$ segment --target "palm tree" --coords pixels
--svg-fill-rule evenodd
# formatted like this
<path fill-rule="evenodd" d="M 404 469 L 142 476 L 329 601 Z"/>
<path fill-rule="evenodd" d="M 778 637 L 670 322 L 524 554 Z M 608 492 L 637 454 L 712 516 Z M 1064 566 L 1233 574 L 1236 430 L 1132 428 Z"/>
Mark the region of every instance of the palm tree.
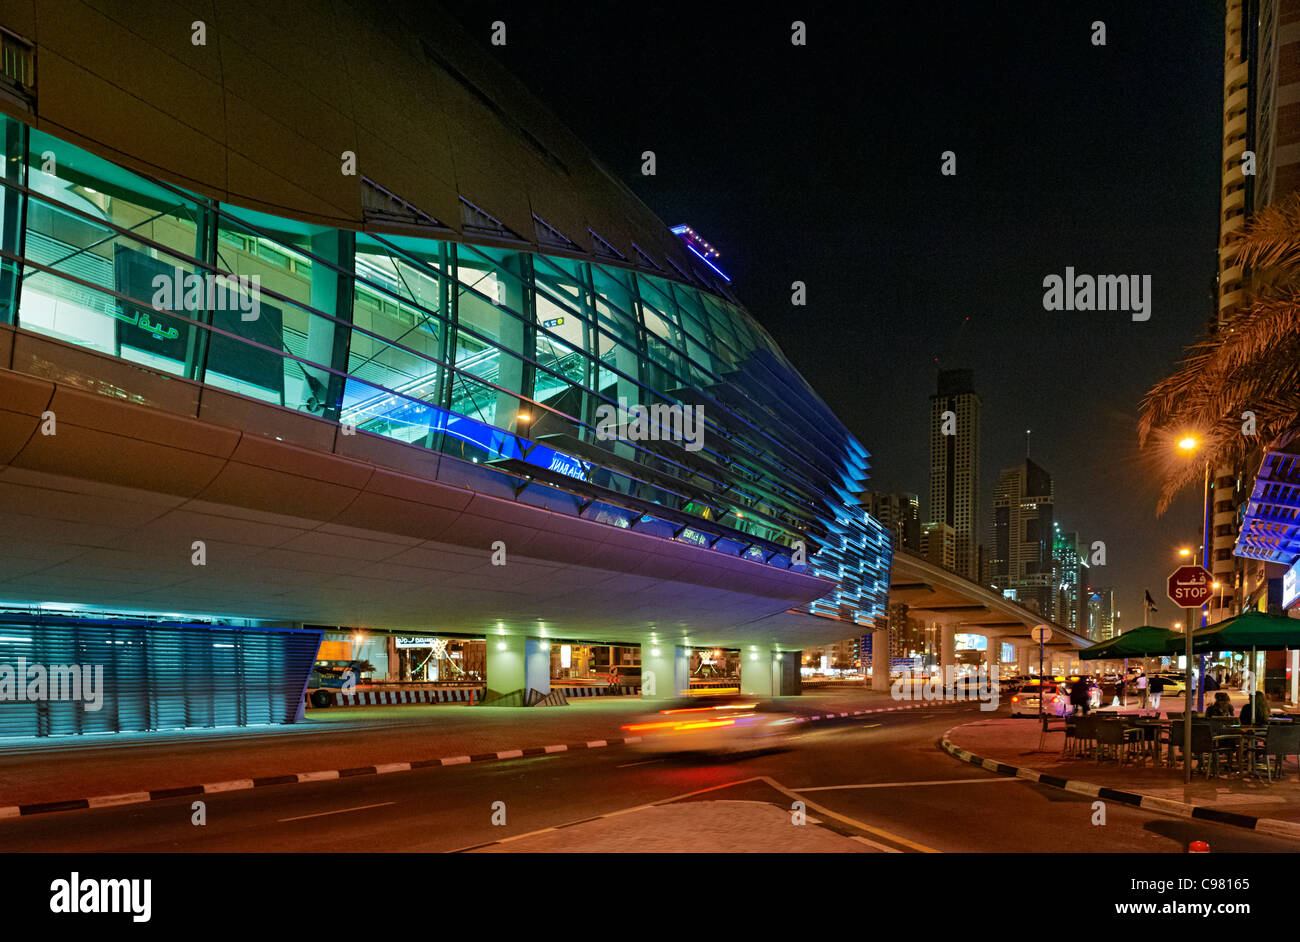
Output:
<path fill-rule="evenodd" d="M 1203 457 L 1216 466 L 1248 464 L 1258 459 L 1260 451 L 1285 447 L 1300 431 L 1300 193 L 1283 202 L 1261 209 L 1239 235 L 1236 262 L 1252 272 L 1249 295 L 1210 336 L 1187 348 L 1186 356 L 1177 371 L 1154 386 L 1143 400 L 1139 425 L 1140 445 L 1156 444 L 1162 457 L 1163 484 L 1158 512 L 1163 513 L 1182 486 L 1201 479 L 1202 463 L 1173 460 L 1172 443 L 1193 431 L 1201 441 Z M 1246 411 L 1254 414 L 1255 435 L 1243 434 Z"/>

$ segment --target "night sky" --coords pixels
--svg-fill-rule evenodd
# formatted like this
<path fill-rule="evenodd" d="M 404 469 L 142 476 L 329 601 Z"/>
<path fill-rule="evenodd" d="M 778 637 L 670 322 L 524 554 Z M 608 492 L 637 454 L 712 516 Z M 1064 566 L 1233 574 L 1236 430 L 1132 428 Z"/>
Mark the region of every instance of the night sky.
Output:
<path fill-rule="evenodd" d="M 1024 458 L 1026 429 L 1033 429 L 1031 454 L 1055 479 L 1057 520 L 1087 541 L 1105 540 L 1109 565 L 1090 574 L 1093 586 L 1114 585 L 1125 628 L 1140 624 L 1142 589 L 1149 587 L 1159 606 L 1157 625 L 1182 619 L 1164 595 L 1164 578 L 1177 565 L 1176 545 L 1199 543 L 1199 494 L 1185 493 L 1161 519 L 1154 516 L 1159 484 L 1137 449 L 1136 416 L 1143 393 L 1176 365 L 1184 345 L 1199 338 L 1213 310 L 1222 106 L 1223 3 L 1207 1 L 1056 3 L 798 4 L 747 12 L 703 4 L 585 4 L 457 0 L 446 5 L 486 45 L 493 20 L 507 22 L 507 46 L 489 48 L 668 224 L 689 223 L 717 248 L 738 296 L 874 457 L 873 488 L 918 492 L 924 520 L 928 507 L 928 396 L 934 389 L 936 366 L 972 368 L 983 403 L 981 503 L 988 521 L 997 472 Z M 1086 273 L 1151 275 L 1151 320 L 1135 324 L 1127 313 L 1044 311 L 1042 279 L 1069 266 Z M 789 285 L 797 279 L 808 284 L 808 306 L 792 307 Z M 808 46 L 792 47 L 790 23 L 807 23 Z M 657 176 L 640 175 L 642 151 L 657 153 Z M 956 152 L 957 176 L 940 175 L 941 152 Z M 1107 45 L 1093 46 L 1091 23 L 1104 21 Z"/>

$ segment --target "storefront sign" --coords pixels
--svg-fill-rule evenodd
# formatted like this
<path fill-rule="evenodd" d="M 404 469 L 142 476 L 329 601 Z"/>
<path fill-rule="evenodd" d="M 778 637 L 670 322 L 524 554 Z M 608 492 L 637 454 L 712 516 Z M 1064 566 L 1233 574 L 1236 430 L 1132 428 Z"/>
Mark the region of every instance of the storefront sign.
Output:
<path fill-rule="evenodd" d="M 1282 604 L 1284 608 L 1289 608 L 1300 599 L 1300 559 L 1299 559 L 1283 574 L 1283 583 Z"/>

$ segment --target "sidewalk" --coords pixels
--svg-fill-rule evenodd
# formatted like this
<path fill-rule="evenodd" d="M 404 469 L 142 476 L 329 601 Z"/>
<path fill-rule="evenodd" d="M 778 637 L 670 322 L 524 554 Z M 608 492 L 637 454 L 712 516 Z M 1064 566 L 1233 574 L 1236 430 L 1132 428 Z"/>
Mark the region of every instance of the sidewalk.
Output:
<path fill-rule="evenodd" d="M 1077 783 L 1088 783 L 1106 788 L 1252 818 L 1272 819 L 1300 824 L 1300 783 L 1295 758 L 1287 760 L 1282 778 L 1270 782 L 1230 777 L 1215 779 L 1194 775 L 1191 785 L 1183 786 L 1183 767 L 1120 765 L 1114 761 L 1098 762 L 1088 758 L 1062 756 L 1064 732 L 1049 732 L 1039 752 L 1040 727 L 1036 719 L 999 716 L 955 727 L 944 736 L 947 743 L 974 756 L 1020 769 L 1029 769 L 1070 783 L 1070 791 L 1081 791 Z M 1162 709 L 1181 710 L 1180 698 L 1162 703 Z M 1186 809 L 1170 807 L 1169 812 L 1187 814 Z M 1158 807 L 1158 802 L 1150 802 L 1142 807 Z"/>
<path fill-rule="evenodd" d="M 0 809 L 109 796 L 189 788 L 202 784 L 289 777 L 316 772 L 411 764 L 454 764 L 475 759 L 496 759 L 498 753 L 541 752 L 547 747 L 622 743 L 621 723 L 656 709 L 655 702 L 632 698 L 590 698 L 562 707 L 502 708 L 448 704 L 342 708 L 310 711 L 302 723 L 285 726 L 0 741 Z M 808 716 L 898 705 L 888 695 L 859 687 L 781 699 L 795 712 Z"/>

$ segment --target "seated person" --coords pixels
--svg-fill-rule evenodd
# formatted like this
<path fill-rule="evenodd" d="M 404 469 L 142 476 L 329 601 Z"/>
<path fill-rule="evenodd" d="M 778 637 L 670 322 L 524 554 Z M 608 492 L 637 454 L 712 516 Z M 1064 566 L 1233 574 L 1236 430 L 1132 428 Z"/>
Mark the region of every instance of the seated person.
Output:
<path fill-rule="evenodd" d="M 1244 705 L 1240 714 L 1241 724 L 1245 726 L 1261 726 L 1269 723 L 1270 709 L 1266 698 L 1262 691 L 1256 691 L 1252 698 Z"/>
<path fill-rule="evenodd" d="M 1214 703 L 1209 706 L 1205 712 L 1205 717 L 1230 717 L 1234 716 L 1234 709 L 1231 703 L 1228 693 L 1222 691 L 1218 691 L 1215 696 Z"/>

